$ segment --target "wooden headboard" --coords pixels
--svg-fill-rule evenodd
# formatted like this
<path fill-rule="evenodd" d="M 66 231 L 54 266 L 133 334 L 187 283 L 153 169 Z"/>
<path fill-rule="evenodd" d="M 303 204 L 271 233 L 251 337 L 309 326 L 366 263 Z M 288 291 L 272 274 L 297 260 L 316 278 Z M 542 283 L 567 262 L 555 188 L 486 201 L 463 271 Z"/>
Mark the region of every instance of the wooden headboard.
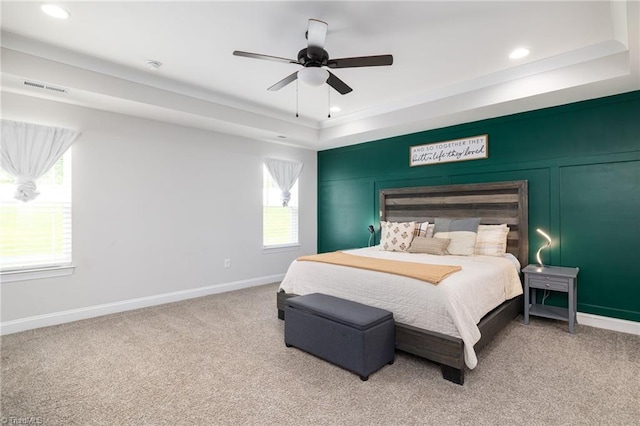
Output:
<path fill-rule="evenodd" d="M 518 258 L 523 268 L 528 264 L 528 188 L 527 180 L 505 182 L 421 187 L 389 189 L 380 190 L 380 220 L 397 222 L 418 221 L 434 223 L 436 217 L 462 218 L 481 217 L 480 224 L 507 224 L 509 228 L 507 251 Z"/>

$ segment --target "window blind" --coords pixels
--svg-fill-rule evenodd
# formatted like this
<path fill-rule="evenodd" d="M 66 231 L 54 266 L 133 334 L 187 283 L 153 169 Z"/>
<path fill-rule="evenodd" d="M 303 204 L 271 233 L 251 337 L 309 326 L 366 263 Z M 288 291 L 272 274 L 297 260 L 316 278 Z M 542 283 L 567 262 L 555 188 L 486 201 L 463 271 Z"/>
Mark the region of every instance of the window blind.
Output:
<path fill-rule="evenodd" d="M 40 194 L 37 198 L 26 203 L 13 198 L 15 190 L 14 178 L 3 170 L 0 170 L 0 271 L 8 271 L 38 269 L 49 267 L 70 265 L 72 260 L 71 197 L 71 149 L 69 149 L 46 174 L 39 179 L 37 183 Z"/>

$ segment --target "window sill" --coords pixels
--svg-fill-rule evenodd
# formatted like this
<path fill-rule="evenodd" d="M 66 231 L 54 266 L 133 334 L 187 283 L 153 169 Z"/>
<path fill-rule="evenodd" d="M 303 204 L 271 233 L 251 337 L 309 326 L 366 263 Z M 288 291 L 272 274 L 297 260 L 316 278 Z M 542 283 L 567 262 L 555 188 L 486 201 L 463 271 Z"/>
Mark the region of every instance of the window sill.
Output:
<path fill-rule="evenodd" d="M 49 267 L 43 268 L 8 271 L 0 273 L 0 280 L 2 283 L 22 281 L 47 278 L 52 278 L 73 275 L 75 268 L 72 264 L 67 266 Z"/>
<path fill-rule="evenodd" d="M 263 246 L 262 250 L 263 254 L 279 253 L 284 252 L 299 251 L 300 247 L 300 244 L 290 244 L 292 245 L 287 245 L 267 246 Z"/>

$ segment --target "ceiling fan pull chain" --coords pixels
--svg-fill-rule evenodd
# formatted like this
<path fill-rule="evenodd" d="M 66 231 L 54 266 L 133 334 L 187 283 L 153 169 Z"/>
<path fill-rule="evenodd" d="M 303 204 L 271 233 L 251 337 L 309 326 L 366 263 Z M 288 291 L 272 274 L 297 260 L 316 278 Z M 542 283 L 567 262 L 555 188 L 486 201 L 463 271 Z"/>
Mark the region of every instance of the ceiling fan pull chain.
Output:
<path fill-rule="evenodd" d="M 299 96 L 299 86 L 297 78 L 296 80 L 296 117 L 299 117 Z"/>
<path fill-rule="evenodd" d="M 329 85 L 327 85 L 328 95 L 328 118 L 331 118 L 331 113 L 330 115 L 331 109 L 331 104 L 330 99 L 331 89 Z"/>

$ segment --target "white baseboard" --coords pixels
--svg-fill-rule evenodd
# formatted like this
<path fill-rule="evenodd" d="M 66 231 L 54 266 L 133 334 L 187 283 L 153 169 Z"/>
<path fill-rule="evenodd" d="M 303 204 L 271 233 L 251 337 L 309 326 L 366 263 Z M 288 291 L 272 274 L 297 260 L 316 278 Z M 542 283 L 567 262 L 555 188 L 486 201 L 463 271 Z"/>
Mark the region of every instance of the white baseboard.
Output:
<path fill-rule="evenodd" d="M 5 335 L 38 328 L 111 314 L 131 310 L 173 302 L 246 288 L 282 281 L 284 274 L 268 276 L 202 287 L 198 288 L 150 296 L 110 303 L 57 312 L 8 321 L 0 323 L 0 335 Z"/>
<path fill-rule="evenodd" d="M 601 316 L 585 313 L 577 312 L 577 319 L 579 324 L 599 328 L 636 335 L 640 335 L 640 322 L 631 321 L 608 317 Z"/>
<path fill-rule="evenodd" d="M 85 319 L 126 311 L 220 293 L 282 281 L 284 274 L 263 277 L 209 286 L 169 293 L 92 306 L 13 320 L 0 323 L 0 335 L 5 335 L 33 329 L 55 325 Z M 640 335 L 640 322 L 630 321 L 578 312 L 577 317 L 579 324 L 636 335 Z"/>

